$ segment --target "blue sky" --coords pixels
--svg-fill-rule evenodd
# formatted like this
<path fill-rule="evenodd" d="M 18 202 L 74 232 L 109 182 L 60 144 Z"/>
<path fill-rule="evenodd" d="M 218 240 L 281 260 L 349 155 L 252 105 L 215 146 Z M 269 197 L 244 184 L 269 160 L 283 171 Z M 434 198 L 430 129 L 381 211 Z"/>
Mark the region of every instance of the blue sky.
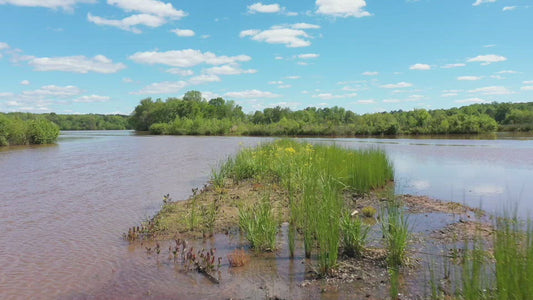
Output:
<path fill-rule="evenodd" d="M 181 97 L 187 90 L 200 90 L 207 100 L 218 96 L 235 101 L 248 112 L 278 105 L 298 110 L 309 106 L 322 107 L 341 106 L 360 114 L 380 111 L 447 108 L 486 102 L 533 102 L 533 0 L 395 0 L 391 1 L 335 0 L 297 1 L 197 0 L 193 1 L 123 0 L 0 0 L 0 111 L 54 112 L 59 113 L 130 113 L 142 98 Z"/>

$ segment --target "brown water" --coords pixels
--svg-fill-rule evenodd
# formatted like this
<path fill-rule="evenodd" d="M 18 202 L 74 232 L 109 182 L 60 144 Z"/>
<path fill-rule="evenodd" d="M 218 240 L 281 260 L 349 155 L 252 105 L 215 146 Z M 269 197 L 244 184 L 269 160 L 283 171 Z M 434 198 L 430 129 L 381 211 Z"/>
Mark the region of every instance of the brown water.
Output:
<path fill-rule="evenodd" d="M 229 269 L 225 264 L 221 269 L 222 283 L 216 286 L 200 275 L 193 272 L 186 273 L 169 261 L 166 249 L 158 256 L 146 254 L 145 246 L 131 246 L 120 237 L 128 228 L 151 216 L 159 209 L 163 194 L 170 193 L 174 199 L 186 199 L 194 187 L 200 187 L 207 182 L 211 168 L 227 156 L 237 152 L 239 148 L 256 144 L 267 139 L 235 137 L 177 137 L 139 136 L 120 132 L 67 132 L 62 135 L 57 145 L 0 148 L 0 299 L 115 298 L 176 298 L 180 299 L 245 297 L 260 298 L 277 295 L 294 298 L 346 297 L 335 294 L 320 295 L 316 290 L 301 289 L 298 284 L 306 277 L 307 266 L 299 255 L 296 260 L 289 260 L 284 245 L 278 253 L 267 255 L 246 269 Z M 524 212 L 532 208 L 533 140 L 421 140 L 337 139 L 336 143 L 354 148 L 381 147 L 389 153 L 395 164 L 397 187 L 400 192 L 420 194 L 477 205 L 482 202 L 484 208 L 498 209 L 504 202 L 519 202 Z M 242 242 L 223 236 L 218 236 L 201 247 L 216 247 L 219 255 L 223 257 Z M 329 139 L 318 139 L 313 142 L 333 142 Z"/>

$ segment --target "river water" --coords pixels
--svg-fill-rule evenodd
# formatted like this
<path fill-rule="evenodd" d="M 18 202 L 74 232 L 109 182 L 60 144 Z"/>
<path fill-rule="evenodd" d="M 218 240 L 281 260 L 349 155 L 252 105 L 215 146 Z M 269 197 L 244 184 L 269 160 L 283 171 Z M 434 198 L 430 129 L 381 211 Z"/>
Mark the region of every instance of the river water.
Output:
<path fill-rule="evenodd" d="M 169 193 L 175 199 L 186 199 L 194 187 L 200 187 L 208 181 L 211 168 L 224 158 L 237 152 L 241 147 L 252 146 L 271 139 L 247 137 L 195 137 L 139 136 L 128 131 L 64 132 L 56 145 L 0 148 L 0 299 L 141 298 L 165 298 L 244 297 L 248 295 L 246 282 L 263 281 L 272 289 L 286 289 L 285 296 L 308 297 L 296 287 L 306 274 L 305 265 L 281 260 L 283 251 L 263 260 L 266 269 L 277 271 L 261 274 L 254 269 L 235 271 L 224 269 L 225 279 L 221 285 L 212 285 L 200 276 L 178 272 L 162 259 L 147 255 L 144 246 L 131 246 L 121 238 L 122 233 L 153 215 L 160 207 L 163 195 Z M 474 140 L 454 139 L 309 139 L 318 143 L 333 143 L 352 148 L 380 147 L 386 151 L 394 163 L 397 192 L 423 195 L 479 206 L 490 211 L 497 211 L 517 204 L 523 217 L 533 208 L 533 139 Z M 217 236 L 204 246 L 217 248 L 222 257 L 240 241 L 228 243 L 227 238 Z"/>

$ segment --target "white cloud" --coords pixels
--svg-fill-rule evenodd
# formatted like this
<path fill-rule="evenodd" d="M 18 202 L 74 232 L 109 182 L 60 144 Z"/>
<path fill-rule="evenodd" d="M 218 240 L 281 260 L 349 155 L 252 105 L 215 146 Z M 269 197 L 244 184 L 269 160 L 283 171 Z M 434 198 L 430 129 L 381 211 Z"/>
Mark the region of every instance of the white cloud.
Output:
<path fill-rule="evenodd" d="M 133 94 L 151 95 L 154 94 L 169 94 L 178 93 L 188 85 L 186 81 L 182 81 L 172 82 L 167 81 L 161 82 L 153 83 L 145 87 L 138 91 L 130 93 Z"/>
<path fill-rule="evenodd" d="M 371 14 L 364 10 L 366 4 L 366 0 L 316 0 L 317 9 L 315 13 L 322 14 L 337 17 L 361 17 L 370 16 Z"/>
<path fill-rule="evenodd" d="M 291 24 L 291 28 L 296 29 L 318 29 L 321 27 L 318 25 L 306 23 L 296 23 L 292 25 Z"/>
<path fill-rule="evenodd" d="M 19 83 L 22 85 L 30 85 L 30 81 L 28 80 L 23 80 Z"/>
<path fill-rule="evenodd" d="M 312 45 L 308 38 L 312 37 L 306 33 L 305 29 L 312 29 L 319 28 L 319 26 L 305 23 L 298 23 L 293 25 L 273 26 L 269 29 L 261 31 L 262 30 L 252 29 L 241 31 L 239 35 L 241 37 L 251 37 L 252 40 L 269 43 L 270 44 L 284 44 L 288 47 L 292 48 L 301 47 L 306 47 Z"/>
<path fill-rule="evenodd" d="M 0 50 L 2 50 L 10 48 L 10 47 L 7 43 L 3 42 L 0 42 Z"/>
<path fill-rule="evenodd" d="M 483 46 L 485 48 L 491 48 L 497 46 L 494 44 L 488 44 Z"/>
<path fill-rule="evenodd" d="M 512 94 L 513 92 L 502 86 L 489 86 L 487 87 L 483 87 L 470 90 L 467 92 L 474 93 L 480 93 L 486 95 L 503 95 Z"/>
<path fill-rule="evenodd" d="M 194 71 L 188 69 L 172 68 L 165 71 L 168 73 L 173 74 L 181 76 L 192 76 L 194 73 Z"/>
<path fill-rule="evenodd" d="M 79 103 L 93 103 L 102 102 L 106 102 L 111 98 L 108 96 L 93 95 L 95 94 L 91 95 L 87 95 L 79 97 L 72 102 Z"/>
<path fill-rule="evenodd" d="M 181 10 L 175 9 L 171 3 L 165 3 L 161 1 L 153 0 L 108 0 L 107 3 L 118 7 L 122 9 L 127 12 L 135 11 L 144 14 L 148 14 L 166 18 L 179 19 L 183 17 L 187 16 L 187 13 Z"/>
<path fill-rule="evenodd" d="M 250 69 L 246 70 L 242 69 L 236 64 L 227 64 L 229 65 L 216 66 L 205 70 L 206 74 L 225 75 L 230 75 L 249 74 L 253 74 L 257 72 L 258 71 L 254 69 Z"/>
<path fill-rule="evenodd" d="M 245 99 L 264 98 L 275 98 L 280 97 L 280 95 L 270 92 L 253 89 L 251 90 L 247 90 L 236 92 L 231 92 L 225 93 L 225 97 L 241 99 Z"/>
<path fill-rule="evenodd" d="M 277 56 L 276 55 L 275 60 L 283 60 L 283 57 L 281 56 Z"/>
<path fill-rule="evenodd" d="M 442 97 L 453 97 L 458 95 L 458 93 L 445 93 L 440 96 Z"/>
<path fill-rule="evenodd" d="M 348 98 L 353 98 L 357 96 L 357 93 L 341 94 L 323 93 L 319 93 L 321 94 L 312 95 L 313 98 L 319 98 L 325 100 L 337 99 Z"/>
<path fill-rule="evenodd" d="M 383 100 L 382 101 L 382 102 L 387 103 L 399 103 L 402 101 L 398 99 L 385 99 Z"/>
<path fill-rule="evenodd" d="M 291 88 L 293 86 L 289 84 L 284 84 L 286 85 L 279 85 L 278 88 L 283 89 Z"/>
<path fill-rule="evenodd" d="M 39 58 L 33 57 L 29 57 L 28 65 L 33 66 L 36 71 L 59 71 L 79 73 L 85 73 L 92 72 L 109 74 L 117 72 L 127 67 L 122 63 L 114 63 L 109 59 L 102 55 L 98 55 L 90 59 L 84 56 L 54 57 L 45 57 Z"/>
<path fill-rule="evenodd" d="M 297 56 L 298 58 L 303 59 L 308 59 L 317 58 L 321 55 L 318 54 L 310 53 L 306 54 L 301 54 Z"/>
<path fill-rule="evenodd" d="M 357 103 L 362 104 L 375 104 L 376 102 L 375 100 L 371 99 L 367 99 L 363 100 L 358 100 Z"/>
<path fill-rule="evenodd" d="M 457 80 L 464 81 L 473 81 L 480 80 L 483 78 L 479 76 L 459 76 L 458 78 L 457 76 Z"/>
<path fill-rule="evenodd" d="M 504 7 L 503 7 L 502 11 L 509 11 L 514 10 L 518 7 L 516 6 L 506 6 Z"/>
<path fill-rule="evenodd" d="M 395 84 L 391 84 L 381 85 L 380 87 L 389 89 L 404 88 L 410 87 L 413 85 L 410 83 L 404 82 L 400 82 Z"/>
<path fill-rule="evenodd" d="M 291 75 L 293 76 L 287 76 L 284 78 L 294 80 L 299 79 L 302 77 L 295 75 Z"/>
<path fill-rule="evenodd" d="M 124 78 L 121 80 L 125 83 L 130 83 L 134 82 L 133 79 L 125 77 L 126 78 Z"/>
<path fill-rule="evenodd" d="M 506 78 L 499 75 L 491 75 L 490 78 L 501 80 L 505 79 Z"/>
<path fill-rule="evenodd" d="M 454 102 L 458 103 L 482 103 L 487 102 L 483 99 L 479 98 L 467 98 L 469 99 L 457 100 Z"/>
<path fill-rule="evenodd" d="M 298 65 L 305 66 L 309 65 L 309 63 L 305 62 L 297 62 Z"/>
<path fill-rule="evenodd" d="M 174 33 L 178 36 L 183 37 L 191 37 L 195 35 L 195 32 L 193 30 L 187 29 L 175 29 L 170 31 Z"/>
<path fill-rule="evenodd" d="M 415 63 L 417 64 L 411 65 L 409 69 L 412 70 L 430 70 L 431 68 L 431 66 L 427 64 Z"/>
<path fill-rule="evenodd" d="M 281 9 L 280 5 L 276 3 L 274 4 L 263 4 L 259 2 L 248 6 L 248 12 L 251 13 L 276 13 L 281 11 Z"/>
<path fill-rule="evenodd" d="M 103 18 L 98 16 L 93 16 L 90 12 L 87 16 L 88 21 L 98 25 L 103 25 L 115 27 L 126 31 L 130 31 L 134 33 L 139 34 L 143 32 L 141 30 L 133 26 L 142 25 L 154 28 L 161 26 L 167 22 L 165 18 L 148 14 L 139 14 L 130 16 L 120 20 L 115 20 Z"/>
<path fill-rule="evenodd" d="M 506 61 L 507 59 L 506 57 L 492 54 L 488 55 L 480 55 L 473 58 L 468 59 L 467 62 L 481 62 L 481 65 L 488 65 L 488 64 L 497 62 Z"/>
<path fill-rule="evenodd" d="M 463 63 L 454 63 L 452 64 L 447 64 L 443 66 L 440 67 L 442 68 L 450 68 L 463 67 L 467 65 Z"/>
<path fill-rule="evenodd" d="M 363 72 L 362 75 L 369 76 L 375 76 L 379 74 L 379 72 L 375 71 L 365 71 L 367 72 Z"/>
<path fill-rule="evenodd" d="M 50 97 L 59 98 L 67 98 L 81 94 L 82 92 L 78 87 L 70 85 L 69 86 L 65 86 L 47 85 L 40 88 L 36 90 L 28 91 L 23 91 L 21 95 L 24 97 L 39 99 L 42 99 Z"/>
<path fill-rule="evenodd" d="M 275 85 L 280 85 L 284 83 L 283 81 L 269 81 L 268 84 Z"/>
<path fill-rule="evenodd" d="M 476 6 L 477 6 L 484 3 L 493 3 L 497 1 L 498 0 L 477 0 L 471 5 Z"/>
<path fill-rule="evenodd" d="M 161 64 L 175 67 L 186 68 L 192 67 L 201 64 L 217 65 L 228 64 L 239 62 L 245 62 L 251 60 L 251 57 L 246 55 L 230 56 L 218 56 L 210 52 L 202 52 L 198 50 L 188 49 L 183 50 L 177 50 L 162 52 L 154 51 L 142 52 L 138 52 L 128 57 L 132 60 L 138 63 L 149 64 Z"/>
<path fill-rule="evenodd" d="M 212 82 L 217 82 L 221 81 L 220 77 L 216 75 L 212 74 L 203 74 L 190 78 L 188 81 L 189 84 L 196 85 Z"/>
<path fill-rule="evenodd" d="M 33 7 L 41 7 L 55 9 L 61 8 L 67 11 L 72 11 L 74 6 L 79 3 L 95 3 L 97 0 L 0 0 L 0 4 L 9 4 L 18 6 Z"/>
<path fill-rule="evenodd" d="M 523 81 L 522 83 L 526 85 L 528 85 L 533 84 L 533 80 L 528 80 L 530 81 Z"/>
<path fill-rule="evenodd" d="M 524 86 L 520 88 L 521 90 L 528 91 L 533 91 L 533 86 Z"/>
<path fill-rule="evenodd" d="M 503 70 L 496 73 L 499 74 L 515 74 L 519 72 L 512 70 Z"/>

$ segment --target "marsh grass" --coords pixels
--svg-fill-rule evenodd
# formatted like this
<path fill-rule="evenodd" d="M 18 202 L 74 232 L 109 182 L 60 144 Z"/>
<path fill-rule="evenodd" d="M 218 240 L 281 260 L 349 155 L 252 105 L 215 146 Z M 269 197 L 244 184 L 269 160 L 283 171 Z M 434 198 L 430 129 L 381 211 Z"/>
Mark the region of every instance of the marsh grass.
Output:
<path fill-rule="evenodd" d="M 342 245 L 344 250 L 345 254 L 351 257 L 360 257 L 365 247 L 370 227 L 364 224 L 363 220 L 360 217 L 352 218 L 350 214 L 345 213 L 341 220 Z"/>
<path fill-rule="evenodd" d="M 303 237 L 306 257 L 310 259 L 312 251 L 316 250 L 318 255 L 320 275 L 327 275 L 337 262 L 341 239 L 341 222 L 343 211 L 347 209 L 344 204 L 343 191 L 349 190 L 359 194 L 365 194 L 376 188 L 384 186 L 393 179 L 393 167 L 383 151 L 378 149 L 362 150 L 352 150 L 333 145 L 313 145 L 292 140 L 279 140 L 251 149 L 243 149 L 233 158 L 229 158 L 221 167 L 220 172 L 212 172 L 212 180 L 216 183 L 225 182 L 221 177 L 230 179 L 237 183 L 246 179 L 253 179 L 259 182 L 277 182 L 288 192 L 289 226 L 289 250 L 292 258 L 294 254 L 294 240 L 299 232 Z M 240 208 L 240 225 L 255 249 L 270 250 L 275 249 L 275 233 L 277 233 L 277 223 L 272 221 L 274 217 L 267 202 L 263 200 L 256 208 Z"/>
<path fill-rule="evenodd" d="M 279 230 L 279 222 L 275 215 L 268 195 L 265 195 L 260 203 L 257 203 L 250 207 L 243 207 L 239 208 L 239 224 L 241 229 L 245 234 L 252 247 L 256 250 L 263 251 L 274 251 L 276 248 L 276 237 Z"/>
<path fill-rule="evenodd" d="M 403 210 L 398 203 L 390 202 L 382 214 L 382 232 L 385 239 L 385 243 L 388 253 L 387 262 L 390 267 L 394 267 L 402 265 L 406 259 L 406 252 L 409 236 L 409 228 L 408 219 Z"/>

